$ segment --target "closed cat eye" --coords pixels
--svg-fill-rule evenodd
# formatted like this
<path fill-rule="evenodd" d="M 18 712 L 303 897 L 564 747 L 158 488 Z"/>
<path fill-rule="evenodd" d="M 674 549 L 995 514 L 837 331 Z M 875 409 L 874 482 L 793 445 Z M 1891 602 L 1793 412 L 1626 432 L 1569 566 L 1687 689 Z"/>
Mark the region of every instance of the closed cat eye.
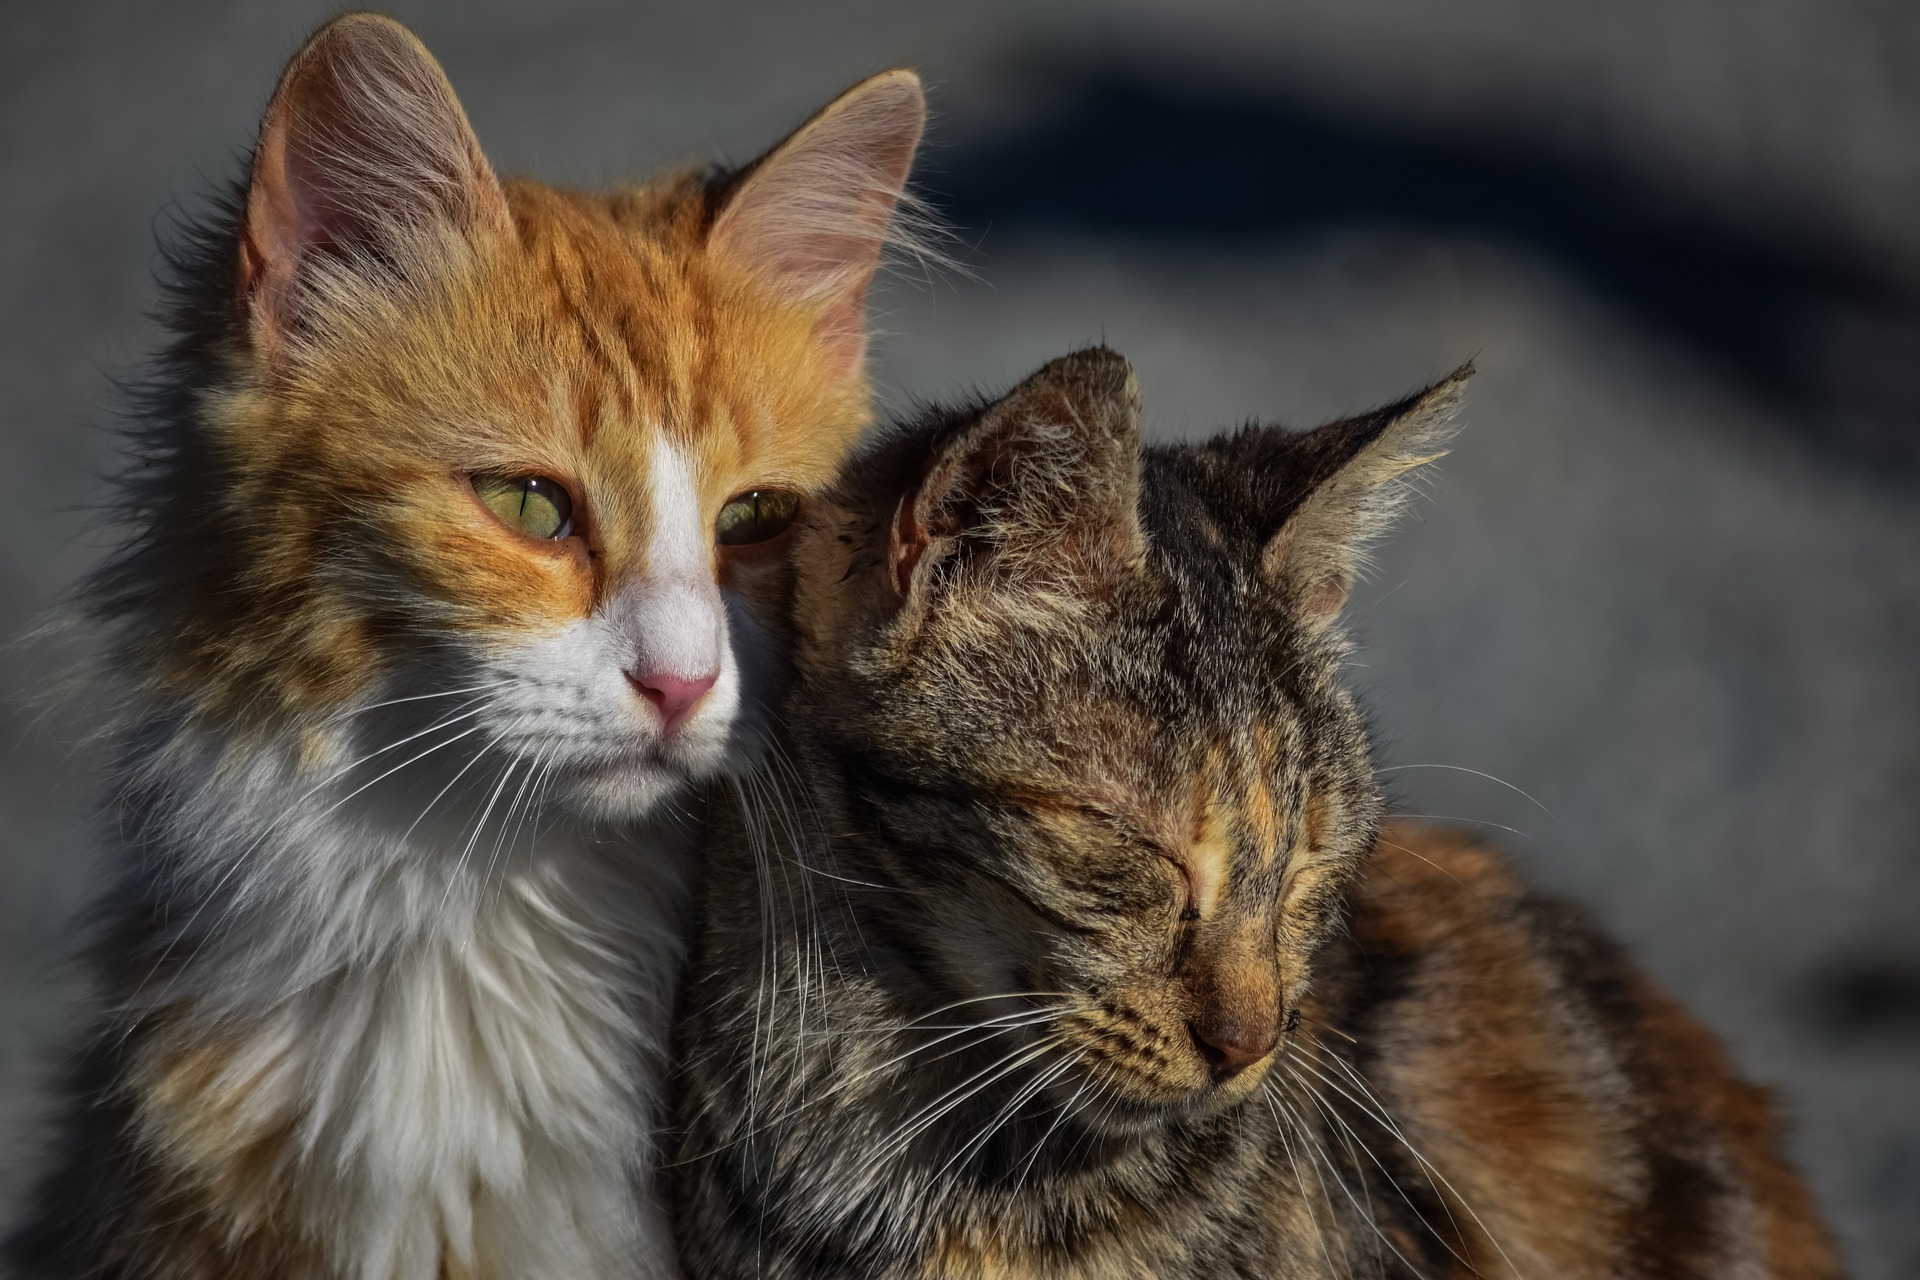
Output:
<path fill-rule="evenodd" d="M 739 494 L 725 503 L 716 520 L 715 533 L 717 543 L 724 546 L 744 546 L 768 541 L 787 530 L 799 514 L 800 496 L 790 491 L 775 489 L 754 489 Z"/>
<path fill-rule="evenodd" d="M 534 476 L 502 477 L 475 476 L 472 481 L 474 489 L 483 504 L 507 526 L 535 539 L 558 540 L 570 536 L 573 531 L 572 499 L 563 485 L 549 478 Z"/>

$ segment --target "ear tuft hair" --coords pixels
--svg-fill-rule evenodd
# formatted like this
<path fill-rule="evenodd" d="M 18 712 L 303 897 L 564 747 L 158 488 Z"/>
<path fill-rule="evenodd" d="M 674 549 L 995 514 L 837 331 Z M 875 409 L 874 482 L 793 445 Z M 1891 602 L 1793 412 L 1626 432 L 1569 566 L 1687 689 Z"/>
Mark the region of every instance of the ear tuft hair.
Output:
<path fill-rule="evenodd" d="M 240 286 L 257 344 L 270 348 L 301 327 L 303 268 L 322 255 L 356 274 L 403 273 L 410 254 L 449 234 L 470 236 L 512 232 L 505 197 L 438 62 L 403 25 L 378 15 L 355 12 L 320 28 L 289 62 L 263 119 L 242 228 Z"/>
<path fill-rule="evenodd" d="M 866 347 L 865 299 L 885 246 L 928 222 L 906 196 L 905 186 L 926 122 L 926 102 L 919 77 L 909 69 L 895 69 L 867 79 L 847 91 L 748 168 L 727 196 L 709 232 L 709 252 L 801 304 L 821 307 L 819 328 L 843 377 L 860 370 Z"/>
<path fill-rule="evenodd" d="M 1099 572 L 1138 560 L 1144 546 L 1139 523 L 1139 396 L 1131 366 L 1113 351 L 1098 346 L 1050 362 L 940 444 L 919 483 L 902 497 L 895 515 L 891 557 L 897 589 L 904 594 L 935 565 L 965 554 L 992 565 L 1001 579 L 1032 582 L 1071 572 Z"/>
<path fill-rule="evenodd" d="M 1251 523 L 1264 577 L 1279 588 L 1304 621 L 1315 628 L 1330 625 L 1342 609 L 1358 576 L 1365 570 L 1367 548 L 1384 534 L 1412 494 L 1416 470 L 1444 455 L 1454 430 L 1453 419 L 1474 369 L 1470 362 L 1421 392 L 1372 412 L 1300 433 L 1278 427 L 1255 427 L 1200 450 L 1241 524 Z"/>

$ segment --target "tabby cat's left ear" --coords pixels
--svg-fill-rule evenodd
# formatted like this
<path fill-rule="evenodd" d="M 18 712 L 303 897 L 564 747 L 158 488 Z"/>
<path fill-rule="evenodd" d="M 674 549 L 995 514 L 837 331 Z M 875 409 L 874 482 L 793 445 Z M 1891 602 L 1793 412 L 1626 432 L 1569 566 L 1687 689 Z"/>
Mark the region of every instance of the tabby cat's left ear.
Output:
<path fill-rule="evenodd" d="M 1215 502 L 1230 523 L 1251 526 L 1262 576 L 1281 591 L 1296 616 L 1313 629 L 1325 628 L 1337 618 L 1365 561 L 1366 548 L 1385 531 L 1410 496 L 1409 472 L 1444 455 L 1453 430 L 1452 419 L 1473 369 L 1470 363 L 1423 391 L 1382 409 L 1302 433 L 1275 427 L 1252 428 L 1200 450 L 1227 496 Z"/>
<path fill-rule="evenodd" d="M 826 346 L 831 375 L 848 378 L 861 370 L 866 347 L 865 304 L 868 288 L 890 235 L 926 120 L 925 96 L 917 74 L 898 68 L 873 77 L 848 90 L 746 170 L 717 213 L 709 233 L 709 253 L 764 282 L 799 305 L 819 307 L 816 331 Z"/>

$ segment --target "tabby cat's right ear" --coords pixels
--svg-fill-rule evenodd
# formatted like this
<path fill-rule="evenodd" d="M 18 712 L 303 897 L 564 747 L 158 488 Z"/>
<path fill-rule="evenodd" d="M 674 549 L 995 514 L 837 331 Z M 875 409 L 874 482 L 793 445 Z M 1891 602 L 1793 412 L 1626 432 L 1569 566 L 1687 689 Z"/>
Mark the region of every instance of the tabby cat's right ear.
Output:
<path fill-rule="evenodd" d="M 446 235 L 474 238 L 512 231 L 505 197 L 438 62 L 403 25 L 378 15 L 359 13 L 341 17 L 320 28 L 290 61 L 268 106 L 257 145 L 241 234 L 239 274 L 240 299 L 256 349 L 272 353 L 303 327 L 314 259 L 327 257 L 353 274 L 405 274 L 411 257 Z"/>
<path fill-rule="evenodd" d="M 845 378 L 860 372 L 866 348 L 865 305 L 867 290 L 889 238 L 926 120 L 926 104 L 920 80 L 911 70 L 896 69 L 873 77 L 849 89 L 747 169 L 727 194 L 708 234 L 711 255 L 766 283 L 798 305 L 819 308 L 815 329 L 827 349 L 830 374 Z"/>
<path fill-rule="evenodd" d="M 1453 430 L 1452 418 L 1474 369 L 1469 364 L 1419 393 L 1376 411 L 1303 432 L 1277 427 L 1255 427 L 1196 449 L 1211 477 L 1212 504 L 1223 525 L 1236 529 L 1253 544 L 1261 575 L 1280 592 L 1297 618 L 1313 630 L 1330 626 L 1342 610 L 1363 565 L 1368 545 L 1385 531 L 1409 496 L 1408 473 L 1444 455 Z"/>
<path fill-rule="evenodd" d="M 1145 553 L 1139 518 L 1139 399 L 1133 371 L 1123 358 L 1106 348 L 1092 348 L 1052 361 L 942 442 L 913 487 L 895 505 L 889 539 L 889 576 L 896 594 L 910 601 L 924 598 L 928 578 L 956 560 L 974 565 L 998 587 L 1043 586 L 1069 576 L 1085 579 L 1130 567 Z"/>

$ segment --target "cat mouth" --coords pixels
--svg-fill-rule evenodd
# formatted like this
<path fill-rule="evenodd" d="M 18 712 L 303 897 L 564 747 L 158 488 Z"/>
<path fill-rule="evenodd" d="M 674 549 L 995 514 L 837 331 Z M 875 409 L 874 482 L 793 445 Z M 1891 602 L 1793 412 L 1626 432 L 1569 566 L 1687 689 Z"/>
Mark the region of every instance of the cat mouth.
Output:
<path fill-rule="evenodd" d="M 1145 1132 L 1175 1120 L 1205 1116 L 1228 1110 L 1255 1096 L 1270 1074 L 1275 1059 L 1271 1056 L 1227 1078 L 1216 1078 L 1203 1067 L 1198 1078 L 1151 1064 L 1139 1064 L 1094 1055 L 1082 1057 L 1079 1069 L 1051 1087 L 1053 1093 L 1065 1092 L 1055 1101 L 1062 1105 L 1085 1089 L 1105 1095 L 1097 1107 L 1088 1108 L 1100 1117 L 1093 1127 L 1117 1136 Z"/>
<path fill-rule="evenodd" d="M 576 781 L 597 789 L 636 787 L 650 789 L 694 783 L 724 770 L 727 754 L 706 741 L 675 734 L 625 746 L 581 760 L 572 770 Z"/>
<path fill-rule="evenodd" d="M 653 781 L 664 775 L 679 779 L 689 778 L 690 773 L 683 765 L 662 752 L 658 744 L 584 762 L 577 770 L 578 776 L 596 783 L 603 783 L 628 778 Z"/>

